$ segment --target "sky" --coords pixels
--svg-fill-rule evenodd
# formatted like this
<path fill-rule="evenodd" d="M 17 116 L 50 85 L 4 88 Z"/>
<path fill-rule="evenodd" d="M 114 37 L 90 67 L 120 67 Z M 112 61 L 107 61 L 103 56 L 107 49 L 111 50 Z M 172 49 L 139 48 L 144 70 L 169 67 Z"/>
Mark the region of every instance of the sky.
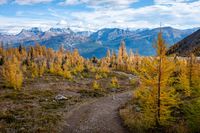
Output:
<path fill-rule="evenodd" d="M 38 27 L 43 30 L 47 30 L 52 27 L 62 28 L 66 28 L 70 27 L 73 31 L 84 31 L 86 30 L 95 31 L 102 28 L 129 28 L 133 29 L 146 28 L 152 28 L 159 27 L 160 23 L 164 26 L 170 26 L 176 28 L 185 29 L 189 28 L 200 27 L 200 0 L 0 0 L 0 33 L 6 33 L 15 34 L 19 32 L 23 29 L 28 29 L 32 27 Z"/>

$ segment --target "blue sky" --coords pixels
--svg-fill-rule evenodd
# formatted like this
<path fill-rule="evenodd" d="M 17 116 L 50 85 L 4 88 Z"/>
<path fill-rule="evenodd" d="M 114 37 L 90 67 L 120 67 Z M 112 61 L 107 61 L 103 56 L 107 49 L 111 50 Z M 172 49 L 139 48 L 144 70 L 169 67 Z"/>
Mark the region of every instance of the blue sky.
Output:
<path fill-rule="evenodd" d="M 17 33 L 23 28 L 27 29 L 31 27 L 39 27 L 44 30 L 47 30 L 51 27 L 69 27 L 76 31 L 90 30 L 93 31 L 106 27 L 109 28 L 115 27 L 120 28 L 132 28 L 136 29 L 141 28 L 151 28 L 158 27 L 161 21 L 163 26 L 170 26 L 183 29 L 195 27 L 200 27 L 200 0 L 0 0 L 0 32 Z"/>

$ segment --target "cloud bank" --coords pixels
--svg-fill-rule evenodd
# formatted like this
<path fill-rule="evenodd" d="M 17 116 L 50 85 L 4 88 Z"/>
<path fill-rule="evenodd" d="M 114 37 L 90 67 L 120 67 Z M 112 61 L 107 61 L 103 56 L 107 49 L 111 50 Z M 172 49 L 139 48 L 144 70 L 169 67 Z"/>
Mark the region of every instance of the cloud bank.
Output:
<path fill-rule="evenodd" d="M 152 0 L 151 4 L 145 4 L 146 0 L 64 0 L 60 1 L 54 0 L 14 0 L 13 2 L 19 6 L 22 5 L 26 5 L 30 7 L 30 8 L 36 4 L 39 11 L 24 11 L 23 8 L 15 13 L 16 16 L 0 16 L 0 20 L 3 17 L 6 22 L 2 21 L 0 22 L 1 28 L 5 28 L 7 24 L 14 25 L 20 27 L 32 27 L 33 25 L 43 27 L 41 28 L 47 29 L 47 27 L 56 26 L 65 27 L 71 27 L 76 30 L 96 30 L 107 27 L 108 28 L 116 27 L 121 28 L 151 28 L 158 27 L 162 21 L 163 26 L 170 26 L 183 29 L 195 27 L 200 27 L 200 17 L 198 17 L 200 13 L 199 6 L 200 8 L 200 0 Z M 41 10 L 39 6 L 46 3 L 51 4 L 45 9 Z M 6 0 L 0 0 L 0 4 L 3 6 L 6 2 Z M 23 23 L 14 23 L 20 20 Z M 138 4 L 141 6 L 134 6 Z"/>

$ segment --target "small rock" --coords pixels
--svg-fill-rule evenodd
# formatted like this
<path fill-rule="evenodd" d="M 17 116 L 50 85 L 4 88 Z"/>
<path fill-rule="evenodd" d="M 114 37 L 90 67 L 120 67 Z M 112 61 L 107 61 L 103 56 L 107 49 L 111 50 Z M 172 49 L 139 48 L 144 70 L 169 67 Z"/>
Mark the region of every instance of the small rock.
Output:
<path fill-rule="evenodd" d="M 116 92 L 118 90 L 116 88 L 112 88 L 111 91 L 112 92 Z"/>
<path fill-rule="evenodd" d="M 21 130 L 19 131 L 22 131 L 27 130 L 23 127 L 19 129 Z"/>
<path fill-rule="evenodd" d="M 60 94 L 56 96 L 55 95 L 55 100 L 67 100 L 68 98 Z"/>
<path fill-rule="evenodd" d="M 136 106 L 135 108 L 136 112 L 140 112 L 141 111 L 140 107 Z"/>
<path fill-rule="evenodd" d="M 130 77 L 129 76 L 129 80 L 132 80 L 134 78 Z"/>

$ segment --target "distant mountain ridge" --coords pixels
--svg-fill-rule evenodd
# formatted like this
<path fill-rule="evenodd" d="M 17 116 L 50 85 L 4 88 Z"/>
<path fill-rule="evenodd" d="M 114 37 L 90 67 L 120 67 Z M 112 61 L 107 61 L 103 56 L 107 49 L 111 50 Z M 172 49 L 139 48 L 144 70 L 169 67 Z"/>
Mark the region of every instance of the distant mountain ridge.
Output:
<path fill-rule="evenodd" d="M 102 29 L 94 33 L 90 36 L 89 42 L 84 43 L 84 47 L 82 44 L 77 44 L 76 47 L 78 47 L 83 55 L 87 57 L 91 57 L 93 54 L 94 56 L 98 55 L 97 57 L 104 57 L 107 49 L 111 49 L 117 52 L 118 48 L 120 44 L 121 40 L 124 40 L 126 44 L 127 49 L 131 49 L 135 52 L 137 52 L 142 55 L 153 55 L 155 54 L 155 50 L 153 47 L 153 43 L 155 43 L 155 41 L 159 32 L 160 32 L 160 28 L 151 29 L 139 30 L 132 30 L 134 31 L 119 29 L 114 28 L 112 29 Z M 161 28 L 163 35 L 164 38 L 169 47 L 170 46 L 171 46 L 185 37 L 197 30 L 197 28 L 193 29 L 182 30 L 176 29 L 169 27 L 164 27 L 162 28 Z"/>
<path fill-rule="evenodd" d="M 188 56 L 192 53 L 196 55 L 196 56 L 200 56 L 200 29 L 198 30 L 192 34 L 188 36 L 174 45 L 170 47 L 170 48 L 167 53 L 168 55 L 173 54 L 175 54 L 181 56 Z"/>
<path fill-rule="evenodd" d="M 101 29 L 95 32 L 86 31 L 80 32 L 75 32 L 68 28 L 51 28 L 47 31 L 43 31 L 37 27 L 33 27 L 32 29 L 26 30 L 23 29 L 19 34 L 15 35 L 10 35 L 0 34 L 0 41 L 4 43 L 4 44 L 8 44 L 12 47 L 16 47 L 22 44 L 26 46 L 34 45 L 36 41 L 37 42 L 42 45 L 44 45 L 49 48 L 54 48 L 52 49 L 58 50 L 61 45 L 66 49 L 73 50 L 71 49 L 77 48 L 82 56 L 89 58 L 93 56 L 100 58 L 106 55 L 107 48 L 113 50 L 117 52 L 119 46 L 121 41 L 124 40 L 126 44 L 127 49 L 131 49 L 135 52 L 137 52 L 142 55 L 154 55 L 155 51 L 152 46 L 156 39 L 157 35 L 160 31 L 160 28 L 150 29 L 142 29 L 134 30 L 114 28 L 107 28 Z M 161 28 L 166 43 L 170 46 L 181 40 L 187 36 L 191 34 L 197 30 L 197 28 L 190 29 L 184 30 L 177 29 L 170 27 Z"/>

